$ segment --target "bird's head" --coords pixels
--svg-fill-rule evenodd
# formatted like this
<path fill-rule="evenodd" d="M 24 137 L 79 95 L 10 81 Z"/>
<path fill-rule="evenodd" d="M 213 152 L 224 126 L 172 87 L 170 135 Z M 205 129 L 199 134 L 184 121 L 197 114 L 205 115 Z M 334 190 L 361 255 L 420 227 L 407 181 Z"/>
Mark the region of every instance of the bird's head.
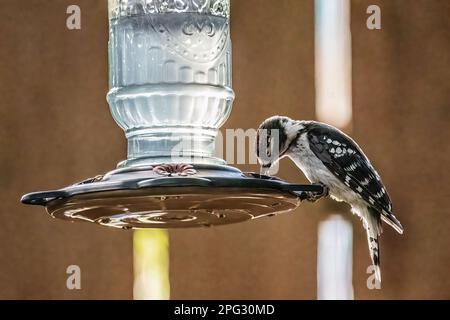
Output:
<path fill-rule="evenodd" d="M 261 167 L 261 174 L 267 174 L 272 166 L 274 164 L 286 154 L 293 142 L 297 138 L 300 131 L 303 127 L 302 123 L 283 116 L 273 116 L 273 117 L 266 119 L 260 126 L 257 133 L 256 150 L 256 154 Z"/>

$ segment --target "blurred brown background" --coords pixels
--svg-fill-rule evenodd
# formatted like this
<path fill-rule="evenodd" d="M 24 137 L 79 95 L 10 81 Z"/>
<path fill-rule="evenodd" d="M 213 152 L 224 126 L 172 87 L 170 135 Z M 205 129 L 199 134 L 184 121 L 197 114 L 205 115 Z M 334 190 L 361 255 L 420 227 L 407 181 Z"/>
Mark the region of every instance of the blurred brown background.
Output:
<path fill-rule="evenodd" d="M 0 0 L 0 198 L 2 205 L 0 212 L 0 299 L 71 299 L 132 299 L 132 233 L 85 224 L 71 224 L 50 219 L 42 208 L 23 206 L 18 202 L 22 194 L 35 190 L 57 188 L 112 169 L 125 155 L 126 147 L 124 135 L 111 118 L 105 99 L 107 89 L 107 1 L 76 0 Z M 417 299 L 450 299 L 450 279 L 447 275 L 450 263 L 449 201 L 450 119 L 450 2 L 445 0 L 354 0 L 352 4 L 353 67 L 353 135 L 378 169 L 393 199 L 395 211 L 407 230 L 402 237 L 386 227 L 381 241 L 383 282 L 382 290 L 368 290 L 366 268 L 370 264 L 364 232 L 357 218 L 347 214 L 347 218 L 354 223 L 354 289 L 356 299 Z M 305 203 L 296 212 L 271 219 L 212 229 L 171 231 L 171 284 L 173 299 L 316 299 L 316 252 L 318 223 L 335 207 L 326 200 L 314 205 Z M 295 118 L 314 119 L 314 2 L 310 0 L 232 0 L 232 35 L 234 47 L 234 86 L 237 96 L 232 115 L 225 128 L 256 128 L 261 120 L 274 114 L 284 114 Z M 82 31 L 69 31 L 66 27 L 66 7 L 77 3 L 82 9 Z M 369 31 L 366 27 L 366 7 L 377 3 L 382 9 L 382 31 Z M 72 264 L 80 265 L 82 272 L 82 291 L 66 290 L 66 267 Z M 283 160 L 279 176 L 292 181 L 306 181 L 289 160 Z M 259 170 L 254 166 L 239 166 L 244 170 Z"/>

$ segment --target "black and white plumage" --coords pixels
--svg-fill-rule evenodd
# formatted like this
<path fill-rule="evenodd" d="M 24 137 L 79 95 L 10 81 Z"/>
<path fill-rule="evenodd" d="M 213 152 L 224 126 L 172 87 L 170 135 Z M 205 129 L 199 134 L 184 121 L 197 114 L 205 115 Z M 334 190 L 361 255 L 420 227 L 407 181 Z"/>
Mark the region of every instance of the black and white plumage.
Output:
<path fill-rule="evenodd" d="M 382 231 L 381 221 L 385 222 L 402 235 L 403 227 L 392 212 L 392 203 L 379 175 L 361 149 L 351 138 L 338 129 L 323 123 L 312 121 L 296 121 L 286 117 L 276 116 L 265 120 L 259 128 L 257 137 L 256 152 L 264 173 L 267 173 L 271 166 L 280 159 L 287 156 L 300 168 L 311 183 L 321 184 L 327 187 L 332 198 L 350 204 L 353 213 L 357 214 L 362 220 L 367 233 L 368 244 L 377 279 L 381 282 L 380 263 L 379 237 Z"/>

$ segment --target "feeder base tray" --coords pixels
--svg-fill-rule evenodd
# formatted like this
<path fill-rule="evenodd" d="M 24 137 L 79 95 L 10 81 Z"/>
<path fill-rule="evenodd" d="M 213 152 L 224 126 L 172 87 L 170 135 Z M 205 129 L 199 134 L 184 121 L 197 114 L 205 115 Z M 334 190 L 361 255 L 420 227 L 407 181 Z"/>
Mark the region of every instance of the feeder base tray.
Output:
<path fill-rule="evenodd" d="M 27 194 L 22 199 L 22 203 L 45 206 L 49 214 L 56 218 L 74 221 L 86 221 L 106 226 L 125 229 L 144 228 L 183 228 L 231 224 L 259 218 L 271 216 L 297 208 L 302 200 L 316 200 L 325 194 L 321 185 L 297 185 L 288 183 L 276 178 L 250 173 L 244 173 L 232 167 L 216 165 L 169 165 L 124 168 L 113 171 L 103 176 L 99 176 L 60 190 Z"/>

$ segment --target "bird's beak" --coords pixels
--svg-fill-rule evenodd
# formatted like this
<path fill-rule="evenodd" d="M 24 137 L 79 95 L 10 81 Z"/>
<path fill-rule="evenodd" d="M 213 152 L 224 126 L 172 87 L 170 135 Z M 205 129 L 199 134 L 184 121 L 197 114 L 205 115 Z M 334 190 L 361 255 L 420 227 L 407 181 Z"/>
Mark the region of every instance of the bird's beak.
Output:
<path fill-rule="evenodd" d="M 263 175 L 268 176 L 270 175 L 270 171 L 272 164 L 273 163 L 271 163 L 267 164 L 261 165 L 260 174 Z"/>

